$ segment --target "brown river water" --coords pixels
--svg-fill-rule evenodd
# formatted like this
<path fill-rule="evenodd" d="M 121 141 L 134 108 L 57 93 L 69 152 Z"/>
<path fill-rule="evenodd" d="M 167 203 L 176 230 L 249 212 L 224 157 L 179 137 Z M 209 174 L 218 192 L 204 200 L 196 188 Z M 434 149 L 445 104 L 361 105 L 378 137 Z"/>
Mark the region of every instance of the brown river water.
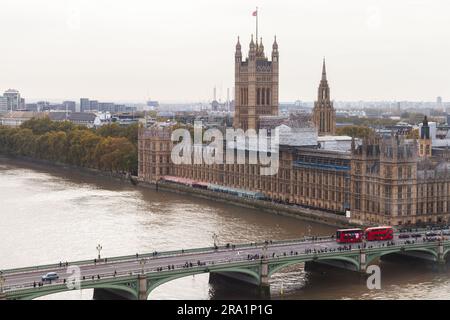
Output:
<path fill-rule="evenodd" d="M 99 242 L 103 247 L 102 256 L 113 256 L 147 252 L 210 246 L 213 242 L 212 234 L 217 233 L 219 244 L 251 242 L 269 239 L 275 240 L 300 238 L 306 235 L 329 235 L 334 233 L 335 228 L 292 218 L 178 194 L 139 188 L 103 177 L 97 177 L 65 169 L 48 167 L 0 157 L 0 269 L 93 258 L 97 255 L 96 247 Z M 446 299 L 450 297 L 450 271 L 438 271 L 429 263 L 417 260 L 390 259 L 381 263 L 381 290 L 369 290 L 359 276 L 349 271 L 328 268 L 318 271 L 305 271 L 303 265 L 290 267 L 274 275 L 271 280 L 271 298 L 276 299 Z M 246 285 L 219 283 L 210 284 L 208 273 L 179 279 L 160 286 L 150 294 L 149 299 L 224 299 L 257 298 Z M 39 299 L 92 299 L 93 290 L 82 290 L 50 295 Z"/>

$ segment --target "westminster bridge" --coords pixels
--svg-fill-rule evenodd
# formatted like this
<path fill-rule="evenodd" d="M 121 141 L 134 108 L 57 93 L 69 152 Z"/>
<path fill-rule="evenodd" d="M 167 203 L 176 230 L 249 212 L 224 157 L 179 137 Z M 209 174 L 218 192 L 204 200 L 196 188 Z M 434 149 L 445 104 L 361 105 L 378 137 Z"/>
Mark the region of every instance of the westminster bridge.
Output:
<path fill-rule="evenodd" d="M 445 265 L 447 254 L 450 250 L 450 240 L 441 234 L 437 237 L 429 238 L 425 230 L 413 233 L 417 237 L 405 239 L 406 233 L 395 233 L 393 241 L 382 241 L 353 244 L 338 244 L 333 237 L 310 237 L 298 240 L 274 241 L 267 241 L 260 243 L 236 244 L 184 250 L 161 252 L 95 259 L 4 270 L 0 271 L 0 299 L 31 299 L 60 292 L 79 289 L 94 289 L 94 298 L 97 292 L 111 293 L 129 299 L 146 300 L 149 294 L 160 285 L 179 278 L 205 273 L 216 274 L 241 280 L 258 286 L 265 292 L 269 292 L 269 279 L 275 273 L 289 266 L 304 263 L 312 263 L 329 264 L 365 274 L 368 266 L 377 263 L 382 256 L 392 254 L 405 255 L 432 261 L 439 265 Z M 41 277 L 48 272 L 56 272 L 60 278 L 43 284 Z"/>

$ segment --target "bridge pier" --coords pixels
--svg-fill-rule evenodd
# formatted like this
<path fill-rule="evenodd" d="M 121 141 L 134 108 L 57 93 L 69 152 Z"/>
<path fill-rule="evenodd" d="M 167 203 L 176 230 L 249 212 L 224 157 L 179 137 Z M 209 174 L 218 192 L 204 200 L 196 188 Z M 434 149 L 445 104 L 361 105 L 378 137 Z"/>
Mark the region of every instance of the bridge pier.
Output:
<path fill-rule="evenodd" d="M 446 263 L 446 262 L 444 254 L 444 246 L 442 242 L 440 241 L 438 245 L 438 258 L 437 260 L 438 264 L 443 265 L 447 264 Z"/>
<path fill-rule="evenodd" d="M 268 261 L 265 257 L 261 262 L 260 271 L 260 286 L 259 284 L 260 290 L 260 294 L 261 298 L 266 299 L 270 298 L 270 291 L 269 274 L 269 270 Z"/>
<path fill-rule="evenodd" d="M 147 277 L 144 275 L 139 275 L 138 278 L 138 300 L 147 300 Z"/>
<path fill-rule="evenodd" d="M 364 274 L 366 273 L 367 265 L 367 260 L 366 253 L 364 249 L 361 249 L 360 252 L 359 262 L 360 266 L 359 267 L 359 271 Z"/>
<path fill-rule="evenodd" d="M 267 259 L 263 259 L 261 262 L 260 269 L 260 285 L 263 286 L 269 286 L 269 278 L 268 274 L 269 270 L 268 265 L 268 261 Z"/>

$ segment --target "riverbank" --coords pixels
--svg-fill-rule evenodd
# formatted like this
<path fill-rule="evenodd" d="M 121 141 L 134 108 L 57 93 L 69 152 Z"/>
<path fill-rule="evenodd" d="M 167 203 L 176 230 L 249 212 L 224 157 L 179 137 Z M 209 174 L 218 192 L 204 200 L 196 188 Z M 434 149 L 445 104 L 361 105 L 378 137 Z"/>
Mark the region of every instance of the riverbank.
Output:
<path fill-rule="evenodd" d="M 128 184 L 138 188 L 144 188 L 181 194 L 233 205 L 237 207 L 248 208 L 260 210 L 274 214 L 322 224 L 334 227 L 346 227 L 353 226 L 344 215 L 343 216 L 327 212 L 291 205 L 287 205 L 260 200 L 243 198 L 228 194 L 202 189 L 198 189 L 186 186 L 168 183 L 158 183 L 158 185 L 140 181 L 136 186 L 128 175 L 102 171 L 97 169 L 80 167 L 61 163 L 56 163 L 45 160 L 41 160 L 24 157 L 1 156 L 20 165 L 21 161 L 25 165 L 31 165 L 43 168 L 43 169 L 54 168 L 78 173 L 84 175 L 108 178 L 118 182 Z"/>
<path fill-rule="evenodd" d="M 17 164 L 23 163 L 25 165 L 32 165 L 32 166 L 44 169 L 60 169 L 64 171 L 70 171 L 79 173 L 81 175 L 86 175 L 96 177 L 103 177 L 122 182 L 132 184 L 129 176 L 125 174 L 116 173 L 104 171 L 92 168 L 82 167 L 72 165 L 63 163 L 54 162 L 46 160 L 37 159 L 20 156 L 14 156 L 4 155 L 0 154 L 0 161 L 2 157 L 3 158 L 8 160 Z"/>
<path fill-rule="evenodd" d="M 293 205 L 285 205 L 268 201 L 244 198 L 224 193 L 215 192 L 210 190 L 193 188 L 188 186 L 181 185 L 170 183 L 161 183 L 156 184 L 139 181 L 138 187 L 149 188 L 162 191 L 179 193 L 180 194 L 193 196 L 209 200 L 235 205 L 235 206 L 260 210 L 274 214 L 285 216 L 335 227 L 351 227 L 356 225 L 349 222 L 347 218 L 344 216 L 318 210 L 311 209 Z"/>

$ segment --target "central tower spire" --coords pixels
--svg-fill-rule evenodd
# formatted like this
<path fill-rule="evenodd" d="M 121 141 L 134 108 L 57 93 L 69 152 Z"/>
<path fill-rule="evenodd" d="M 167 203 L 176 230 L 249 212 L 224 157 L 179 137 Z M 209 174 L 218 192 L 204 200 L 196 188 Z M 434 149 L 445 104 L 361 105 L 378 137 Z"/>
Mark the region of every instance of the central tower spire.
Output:
<path fill-rule="evenodd" d="M 327 81 L 326 70 L 325 56 L 323 59 L 322 77 L 322 81 Z"/>
<path fill-rule="evenodd" d="M 335 135 L 336 120 L 336 116 L 334 107 L 332 102 L 330 98 L 330 90 L 327 79 L 325 57 L 323 60 L 322 72 L 322 76 L 318 90 L 318 98 L 314 105 L 313 114 L 313 121 L 315 125 L 318 130 L 319 135 Z"/>

